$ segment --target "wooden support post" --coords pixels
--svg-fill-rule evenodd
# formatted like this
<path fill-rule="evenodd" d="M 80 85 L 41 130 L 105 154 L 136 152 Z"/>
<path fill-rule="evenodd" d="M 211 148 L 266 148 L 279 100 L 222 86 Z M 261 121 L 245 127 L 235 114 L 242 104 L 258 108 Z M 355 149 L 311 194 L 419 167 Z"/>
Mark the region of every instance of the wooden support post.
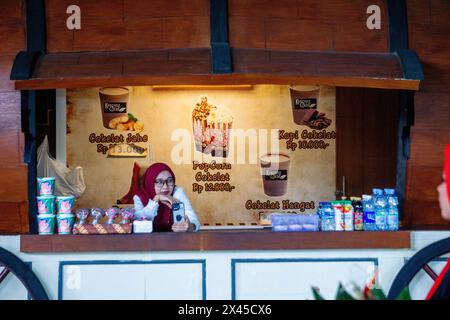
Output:
<path fill-rule="evenodd" d="M 422 80 L 424 79 L 423 72 L 419 59 L 416 53 L 408 49 L 408 28 L 406 0 L 387 0 L 389 31 L 389 47 L 390 51 L 396 53 L 401 63 L 403 74 L 403 78 Z M 410 129 L 414 122 L 414 91 L 402 90 L 400 93 L 400 111 L 398 131 L 397 156 L 397 167 L 396 190 L 399 200 L 399 207 L 400 221 L 404 223 L 404 209 L 406 186 L 407 161 L 410 155 Z"/>
<path fill-rule="evenodd" d="M 231 51 L 229 46 L 228 37 L 228 0 L 210 0 L 210 13 L 211 37 L 212 73 L 216 73 L 223 74 L 232 72 L 231 55 Z"/>

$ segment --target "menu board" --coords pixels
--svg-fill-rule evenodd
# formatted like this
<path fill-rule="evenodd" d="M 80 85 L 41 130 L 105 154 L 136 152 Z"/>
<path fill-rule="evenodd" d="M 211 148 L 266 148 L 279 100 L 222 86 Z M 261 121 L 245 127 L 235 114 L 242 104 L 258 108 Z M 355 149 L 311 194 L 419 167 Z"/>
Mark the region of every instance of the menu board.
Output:
<path fill-rule="evenodd" d="M 135 163 L 141 168 L 141 175 L 151 163 L 163 162 L 169 165 L 175 173 L 176 184 L 185 190 L 202 224 L 217 225 L 258 224 L 268 213 L 277 212 L 316 213 L 318 202 L 334 198 L 336 171 L 335 88 L 322 86 L 255 85 L 219 88 L 153 86 L 76 89 L 67 90 L 67 161 L 69 167 L 82 166 L 85 174 L 86 191 L 77 201 L 77 207 L 109 207 L 129 191 Z"/>

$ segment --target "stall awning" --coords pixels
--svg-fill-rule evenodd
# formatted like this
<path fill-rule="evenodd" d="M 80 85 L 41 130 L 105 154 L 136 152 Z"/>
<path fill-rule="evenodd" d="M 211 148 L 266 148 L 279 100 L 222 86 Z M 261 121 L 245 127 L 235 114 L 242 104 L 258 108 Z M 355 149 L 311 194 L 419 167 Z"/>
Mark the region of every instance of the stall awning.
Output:
<path fill-rule="evenodd" d="M 421 72 L 414 72 L 415 68 L 421 68 L 416 54 L 382 53 L 290 51 L 281 51 L 254 49 L 241 49 L 235 48 L 231 50 L 232 72 L 224 74 L 212 73 L 211 48 L 199 48 L 197 49 L 172 49 L 140 51 L 63 53 L 36 54 L 32 57 L 20 58 L 20 52 L 16 59 L 12 74 L 16 89 L 25 90 L 111 86 L 170 85 L 223 85 L 246 84 L 313 84 L 334 86 L 418 90 L 422 78 Z M 31 76 L 20 76 L 21 62 L 25 60 Z"/>

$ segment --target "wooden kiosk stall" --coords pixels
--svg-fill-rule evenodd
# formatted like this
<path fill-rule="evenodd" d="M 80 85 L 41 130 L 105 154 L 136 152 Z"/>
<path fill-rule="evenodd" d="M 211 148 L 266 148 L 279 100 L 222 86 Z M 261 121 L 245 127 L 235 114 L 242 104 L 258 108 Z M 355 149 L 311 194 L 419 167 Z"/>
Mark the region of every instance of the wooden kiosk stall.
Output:
<path fill-rule="evenodd" d="M 265 298 L 275 291 L 280 298 L 307 297 L 308 281 L 300 280 L 300 292 L 294 292 L 284 279 L 274 274 L 299 270 L 332 291 L 335 283 L 327 284 L 316 277 L 315 268 L 321 272 L 336 271 L 332 278 L 352 278 L 348 271 L 357 268 L 364 273 L 373 273 L 374 267 L 382 270 L 379 282 L 387 290 L 402 261 L 430 239 L 427 234 L 414 234 L 423 213 L 412 210 L 420 187 L 416 186 L 416 166 L 408 164 L 412 151 L 411 133 L 415 120 L 415 104 L 420 103 L 418 116 L 423 116 L 424 95 L 414 98 L 424 79 L 423 67 L 416 50 L 415 34 L 407 35 L 415 27 L 416 2 L 406 1 L 355 1 L 351 7 L 344 1 L 249 1 L 219 0 L 177 1 L 170 5 L 164 1 L 119 1 L 87 3 L 80 1 L 81 29 L 70 29 L 65 1 L 22 1 L 26 11 L 26 49 L 17 53 L 12 66 L 11 79 L 20 96 L 24 159 L 27 165 L 28 197 L 28 234 L 21 229 L 19 254 L 32 262 L 37 274 L 43 277 L 47 266 L 52 270 L 44 281 L 53 298 L 123 297 L 126 292 L 134 297 L 166 297 L 216 299 Z M 85 174 L 86 191 L 76 202 L 82 207 L 109 207 L 128 192 L 134 164 L 142 167 L 156 161 L 169 162 L 198 213 L 202 228 L 196 233 L 176 233 L 72 235 L 39 235 L 37 221 L 37 149 L 48 136 L 50 155 L 70 167 L 82 166 Z M 233 115 L 227 118 L 229 127 L 244 132 L 245 139 L 254 130 L 261 148 L 261 138 L 272 141 L 271 130 L 279 130 L 276 139 L 290 159 L 288 190 L 281 194 L 270 194 L 261 180 L 258 163 L 239 163 L 237 144 L 225 156 L 217 157 L 190 143 L 193 156 L 201 154 L 203 163 L 230 162 L 229 171 L 211 172 L 226 175 L 225 184 L 208 185 L 208 181 L 218 182 L 191 159 L 173 160 L 178 137 L 191 132 L 193 108 L 202 97 Z M 349 196 L 367 194 L 375 187 L 395 189 L 400 201 L 400 231 L 322 232 L 274 232 L 260 224 L 266 211 L 314 214 L 319 202 Z M 114 131 L 101 123 L 97 105 L 102 88 L 126 88 L 130 93 L 130 112 L 146 126 L 136 133 Z M 331 119 L 308 124 L 297 122 L 295 110 L 291 106 L 293 92 L 304 86 L 320 87 L 321 114 Z M 103 137 L 123 135 L 132 139 L 145 137 L 145 157 L 113 157 Z M 137 272 L 130 279 L 130 289 L 120 292 L 89 274 L 100 268 L 107 274 L 124 272 L 123 265 Z M 167 270 L 191 280 L 173 296 L 158 281 L 141 287 L 142 279 Z M 66 280 L 78 271 L 84 279 L 82 288 L 73 289 Z M 432 229 L 449 228 L 438 217 L 437 207 L 433 203 Z M 251 161 L 250 142 L 244 142 L 245 159 Z M 101 292 L 86 283 L 86 280 L 108 289 Z M 371 18 L 380 20 L 380 27 L 370 25 Z M 255 285 L 269 271 L 268 281 Z M 11 239 L 9 245 L 15 249 L 19 240 Z M 430 233 L 438 239 L 446 235 Z"/>

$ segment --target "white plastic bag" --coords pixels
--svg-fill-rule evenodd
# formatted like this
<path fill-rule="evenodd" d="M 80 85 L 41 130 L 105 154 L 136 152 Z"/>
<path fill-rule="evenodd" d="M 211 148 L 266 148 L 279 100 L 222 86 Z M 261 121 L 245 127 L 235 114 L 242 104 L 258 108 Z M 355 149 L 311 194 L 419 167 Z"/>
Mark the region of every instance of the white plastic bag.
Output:
<path fill-rule="evenodd" d="M 72 195 L 77 198 L 81 196 L 85 190 L 86 186 L 84 181 L 83 168 L 78 166 L 71 170 L 55 159 L 50 155 L 49 150 L 47 135 L 37 151 L 37 177 L 55 177 L 55 194 L 60 196 L 63 195 Z"/>

